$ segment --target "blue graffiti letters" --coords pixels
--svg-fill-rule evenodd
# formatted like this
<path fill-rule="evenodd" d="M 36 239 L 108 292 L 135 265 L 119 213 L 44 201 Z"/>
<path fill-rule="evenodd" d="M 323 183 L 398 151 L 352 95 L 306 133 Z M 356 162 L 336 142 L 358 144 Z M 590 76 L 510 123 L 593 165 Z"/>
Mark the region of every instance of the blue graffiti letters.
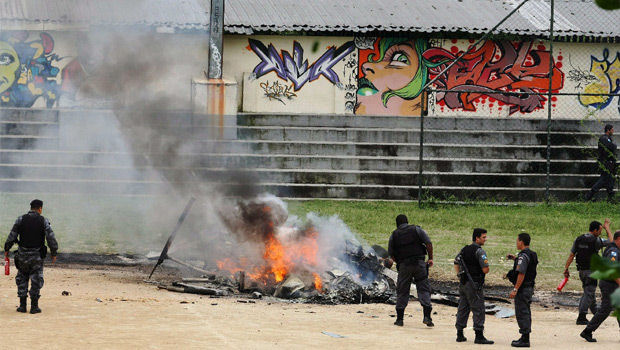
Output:
<path fill-rule="evenodd" d="M 308 59 L 304 60 L 304 51 L 300 43 L 295 40 L 293 44 L 293 56 L 287 50 L 282 50 L 280 54 L 271 43 L 267 48 L 262 42 L 253 39 L 249 39 L 249 45 L 252 50 L 262 61 L 254 68 L 253 73 L 256 77 L 260 77 L 271 72 L 275 72 L 281 79 L 292 82 L 295 91 L 301 89 L 306 83 L 311 82 L 317 79 L 322 75 L 334 84 L 338 84 L 340 80 L 337 73 L 332 69 L 335 65 L 352 52 L 354 51 L 355 46 L 353 41 L 349 41 L 338 48 L 334 47 L 330 47 L 313 63 L 309 66 Z"/>

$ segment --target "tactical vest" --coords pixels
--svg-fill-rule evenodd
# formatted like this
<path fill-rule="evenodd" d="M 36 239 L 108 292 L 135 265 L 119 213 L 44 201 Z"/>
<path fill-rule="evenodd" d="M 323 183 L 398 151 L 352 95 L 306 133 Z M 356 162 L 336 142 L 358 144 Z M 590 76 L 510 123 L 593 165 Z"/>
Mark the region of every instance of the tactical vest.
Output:
<path fill-rule="evenodd" d="M 45 218 L 37 213 L 30 212 L 22 216 L 21 222 L 19 226 L 19 239 L 18 246 L 26 248 L 39 248 L 44 245 L 45 235 Z"/>
<path fill-rule="evenodd" d="M 393 233 L 393 246 L 396 254 L 397 262 L 398 263 L 410 258 L 419 258 L 423 259 L 426 254 L 426 248 L 418 234 L 418 227 L 413 225 L 408 225 L 401 228 L 397 228 Z"/>
<path fill-rule="evenodd" d="M 471 244 L 463 248 L 461 252 L 461 257 L 469 272 L 471 276 L 473 281 L 479 283 L 484 283 L 485 276 L 480 265 L 476 252 L 481 246 L 475 244 Z"/>
<path fill-rule="evenodd" d="M 577 267 L 579 271 L 584 270 L 590 270 L 590 261 L 593 254 L 597 254 L 596 247 L 596 242 L 598 237 L 591 235 L 586 236 L 585 234 L 578 237 L 575 242 L 576 250 L 576 261 Z"/>
<path fill-rule="evenodd" d="M 521 286 L 535 286 L 535 279 L 537 275 L 537 271 L 536 268 L 538 263 L 537 254 L 529 249 L 525 249 L 519 253 L 519 255 L 523 254 L 529 257 L 529 263 Z M 513 267 L 513 271 L 515 271 L 515 275 L 519 275 L 516 271 L 518 263 L 518 256 L 515 260 Z"/>

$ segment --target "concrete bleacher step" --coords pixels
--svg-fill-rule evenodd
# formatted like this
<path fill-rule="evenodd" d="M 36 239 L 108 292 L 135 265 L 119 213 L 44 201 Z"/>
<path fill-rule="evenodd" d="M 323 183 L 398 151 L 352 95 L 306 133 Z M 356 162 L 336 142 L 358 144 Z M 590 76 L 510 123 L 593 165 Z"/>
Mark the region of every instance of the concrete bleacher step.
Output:
<path fill-rule="evenodd" d="M 419 144 L 411 143 L 332 142 L 328 143 L 321 141 L 284 141 L 262 140 L 236 140 L 232 141 L 203 141 L 197 150 L 207 153 L 211 152 L 232 153 L 273 154 L 308 155 L 323 155 L 330 156 L 334 155 L 353 156 L 390 156 L 419 157 L 420 148 Z M 491 144 L 484 147 L 474 144 L 441 144 L 425 142 L 423 149 L 425 157 L 487 158 L 506 158 L 508 153 L 513 159 L 546 159 L 547 145 L 495 145 Z M 596 150 L 595 146 L 565 145 L 551 147 L 551 159 L 590 159 Z"/>
<path fill-rule="evenodd" d="M 416 117 L 382 116 L 369 116 L 357 115 L 353 116 L 331 115 L 301 115 L 279 114 L 246 114 L 240 113 L 237 118 L 238 126 L 278 126 L 301 127 L 314 127 L 318 126 L 332 128 L 384 128 L 388 125 L 393 128 L 411 128 L 420 129 L 420 118 Z M 547 119 L 534 119 L 525 117 L 513 118 L 491 118 L 483 116 L 462 118 L 444 117 L 433 117 L 425 116 L 424 121 L 424 127 L 428 129 L 455 130 L 486 130 L 509 131 L 538 131 L 547 132 Z M 566 119 L 562 120 L 552 120 L 551 131 L 591 131 L 598 134 L 607 121 L 603 121 L 592 119 Z"/>
<path fill-rule="evenodd" d="M 336 128 L 314 127 L 291 127 L 273 126 L 265 127 L 246 126 L 236 128 L 239 139 L 262 140 L 294 141 L 301 140 L 321 140 L 325 142 L 346 142 L 415 143 L 420 142 L 420 133 L 418 129 L 372 128 Z M 499 132 L 494 130 L 447 130 L 424 128 L 424 141 L 431 143 L 452 143 L 486 145 L 492 144 L 513 145 L 542 145 L 547 143 L 547 135 L 545 131 L 503 131 Z M 595 140 L 590 132 L 551 132 L 551 141 L 552 145 L 595 145 Z"/>
<path fill-rule="evenodd" d="M 425 195 L 441 198 L 476 199 L 541 200 L 545 193 L 547 138 L 547 121 L 543 119 L 453 118 L 424 117 L 424 177 L 418 178 L 420 118 L 326 115 L 274 115 L 238 114 L 237 140 L 216 142 L 209 138 L 213 131 L 206 121 L 186 112 L 164 113 L 153 120 L 158 132 L 152 143 L 145 142 L 142 149 L 129 153 L 122 143 L 112 144 L 106 140 L 106 134 L 93 132 L 80 139 L 71 138 L 84 125 L 96 129 L 115 121 L 112 111 L 32 111 L 20 109 L 0 112 L 0 192 L 32 192 L 85 193 L 152 194 L 158 192 L 166 181 L 196 181 L 234 189 L 238 184 L 228 184 L 232 173 L 243 173 L 248 181 L 281 196 L 301 198 L 417 199 L 419 182 L 423 182 Z M 551 127 L 551 195 L 560 200 L 575 199 L 598 178 L 595 161 L 596 141 L 604 122 L 592 120 L 553 120 Z M 176 144 L 180 136 L 192 146 L 179 154 L 154 153 L 156 143 Z"/>
<path fill-rule="evenodd" d="M 165 188 L 165 183 L 161 181 L 121 181 L 33 179 L 16 180 L 10 179 L 0 179 L 0 192 L 29 193 L 72 193 L 134 195 L 153 195 Z M 410 200 L 418 197 L 418 186 L 399 186 L 348 184 L 326 184 L 272 183 L 264 182 L 254 184 L 263 190 L 284 197 L 307 198 L 337 198 Z M 544 199 L 545 188 L 537 187 L 496 187 L 424 186 L 423 195 L 427 198 L 445 199 L 458 198 L 462 200 L 533 201 L 539 201 Z M 585 190 L 581 188 L 555 188 L 550 191 L 552 198 L 558 200 L 578 200 Z M 214 183 L 225 193 L 239 193 L 240 189 L 247 188 L 247 184 L 230 184 Z"/>
<path fill-rule="evenodd" d="M 103 181 L 109 180 L 118 181 L 157 181 L 165 179 L 193 179 L 197 181 L 225 182 L 236 175 L 240 175 L 252 182 L 313 184 L 317 183 L 337 185 L 355 185 L 417 186 L 420 179 L 418 172 L 402 171 L 366 171 L 322 169 L 313 170 L 303 169 L 243 169 L 233 170 L 226 168 L 191 168 L 183 169 L 167 167 L 151 168 L 135 168 L 131 166 L 72 166 L 62 165 L 0 164 L 0 179 L 19 179 L 80 180 Z M 425 172 L 420 180 L 426 186 L 499 187 L 545 187 L 546 174 L 430 172 Z M 552 174 L 550 178 L 551 187 L 580 187 L 591 186 L 597 179 L 597 175 L 567 174 Z"/>

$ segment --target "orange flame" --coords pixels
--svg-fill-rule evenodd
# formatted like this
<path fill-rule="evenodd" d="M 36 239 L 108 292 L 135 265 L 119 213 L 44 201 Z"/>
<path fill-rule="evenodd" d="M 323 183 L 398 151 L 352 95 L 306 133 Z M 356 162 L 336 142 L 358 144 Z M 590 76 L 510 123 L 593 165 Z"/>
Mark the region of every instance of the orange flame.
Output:
<path fill-rule="evenodd" d="M 281 282 L 285 277 L 289 270 L 289 266 L 292 266 L 287 256 L 284 248 L 280 242 L 272 233 L 267 239 L 265 246 L 264 258 L 269 265 L 268 272 L 272 273 L 276 282 Z"/>
<path fill-rule="evenodd" d="M 314 286 L 317 291 L 322 292 L 322 281 L 320 277 L 317 273 L 313 273 L 314 279 Z"/>
<path fill-rule="evenodd" d="M 267 236 L 264 242 L 263 260 L 258 266 L 249 264 L 247 260 L 242 259 L 236 263 L 232 260 L 228 258 L 217 262 L 218 269 L 234 273 L 240 271 L 245 271 L 246 275 L 257 281 L 262 281 L 265 285 L 269 284 L 282 282 L 291 271 L 300 270 L 311 272 L 314 278 L 314 288 L 320 292 L 324 286 L 319 275 L 311 270 L 317 265 L 319 247 L 317 239 L 318 233 L 313 229 L 307 230 L 302 238 L 290 241 L 283 242 L 278 239 L 273 231 L 273 222 L 269 222 L 268 225 L 271 231 Z M 269 212 L 271 208 L 265 207 L 265 212 Z"/>

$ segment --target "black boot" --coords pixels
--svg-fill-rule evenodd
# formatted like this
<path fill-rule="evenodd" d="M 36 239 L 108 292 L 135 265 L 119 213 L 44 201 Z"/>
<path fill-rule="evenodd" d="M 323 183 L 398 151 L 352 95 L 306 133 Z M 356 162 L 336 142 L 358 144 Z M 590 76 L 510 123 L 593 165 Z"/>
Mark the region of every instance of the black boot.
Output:
<path fill-rule="evenodd" d="M 397 318 L 395 322 L 394 321 L 394 325 L 398 326 L 402 326 L 404 325 L 403 321 L 404 317 L 404 309 L 396 309 L 397 314 Z"/>
<path fill-rule="evenodd" d="M 522 334 L 521 338 L 517 340 L 512 341 L 511 346 L 514 347 L 530 347 L 529 334 Z"/>
<path fill-rule="evenodd" d="M 17 312 L 26 313 L 27 311 L 27 297 L 20 297 L 20 305 L 16 310 Z"/>
<path fill-rule="evenodd" d="M 457 335 L 456 342 L 463 342 L 467 341 L 467 339 L 464 335 L 462 328 L 461 330 L 457 330 Z"/>
<path fill-rule="evenodd" d="M 432 307 L 423 307 L 423 314 L 424 312 L 423 323 L 425 324 L 429 327 L 433 327 L 434 325 L 434 324 L 431 317 Z"/>
<path fill-rule="evenodd" d="M 587 330 L 588 329 L 583 329 L 585 330 L 581 332 L 580 336 L 586 340 L 586 341 L 591 342 L 597 342 L 597 340 L 596 339 L 592 337 L 592 332 Z"/>
<path fill-rule="evenodd" d="M 41 313 L 42 310 L 38 307 L 38 304 L 39 296 L 35 296 L 37 297 L 31 297 L 31 308 L 30 313 L 32 314 Z"/>
<path fill-rule="evenodd" d="M 586 314 L 584 313 L 579 313 L 579 315 L 576 321 L 576 324 L 579 325 L 587 325 L 588 323 L 588 319 L 587 321 Z"/>
<path fill-rule="evenodd" d="M 479 344 L 494 344 L 494 341 L 489 340 L 484 337 L 483 332 L 484 331 L 479 331 L 477 330 L 475 331 L 476 335 L 474 343 Z"/>

